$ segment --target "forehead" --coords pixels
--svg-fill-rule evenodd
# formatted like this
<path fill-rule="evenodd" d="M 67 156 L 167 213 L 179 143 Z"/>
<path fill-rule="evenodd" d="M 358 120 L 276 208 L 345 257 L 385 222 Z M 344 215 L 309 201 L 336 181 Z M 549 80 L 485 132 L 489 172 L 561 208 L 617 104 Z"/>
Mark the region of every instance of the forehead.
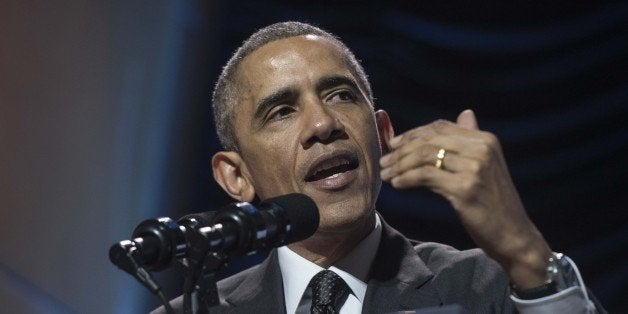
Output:
<path fill-rule="evenodd" d="M 328 38 L 312 35 L 305 35 L 286 38 L 271 42 L 260 47 L 245 58 L 240 65 L 238 71 L 238 80 L 244 96 L 248 96 L 249 100 L 255 101 L 278 88 L 287 87 L 292 87 L 296 85 L 315 81 L 322 76 L 338 74 L 353 77 L 346 57 L 343 51 L 338 45 Z"/>

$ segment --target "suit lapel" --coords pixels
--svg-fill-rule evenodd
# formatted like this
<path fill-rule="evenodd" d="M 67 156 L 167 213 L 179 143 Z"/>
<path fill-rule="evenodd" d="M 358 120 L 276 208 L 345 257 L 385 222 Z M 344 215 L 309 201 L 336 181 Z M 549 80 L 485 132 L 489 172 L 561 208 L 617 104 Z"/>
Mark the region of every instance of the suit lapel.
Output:
<path fill-rule="evenodd" d="M 283 292 L 283 284 L 276 250 L 272 250 L 267 259 L 262 262 L 257 268 L 253 269 L 249 275 L 229 294 L 225 297 L 225 301 L 233 306 L 229 308 L 228 312 L 233 313 L 285 313 L 285 302 Z"/>
<path fill-rule="evenodd" d="M 382 236 L 375 259 L 372 265 L 362 311 L 364 313 L 380 313 L 440 305 L 441 301 L 436 291 L 430 283 L 433 274 L 419 257 L 409 241 L 397 231 L 385 223 L 382 218 Z"/>

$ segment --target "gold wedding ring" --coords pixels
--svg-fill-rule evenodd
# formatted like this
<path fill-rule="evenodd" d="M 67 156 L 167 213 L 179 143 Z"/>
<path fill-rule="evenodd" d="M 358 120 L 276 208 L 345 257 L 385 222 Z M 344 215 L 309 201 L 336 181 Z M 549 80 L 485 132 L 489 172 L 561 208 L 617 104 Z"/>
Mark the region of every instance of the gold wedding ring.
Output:
<path fill-rule="evenodd" d="M 446 151 L 444 148 L 440 148 L 437 154 L 437 158 L 435 163 L 435 167 L 439 169 L 442 169 L 443 167 L 443 161 L 445 157 L 446 153 Z"/>

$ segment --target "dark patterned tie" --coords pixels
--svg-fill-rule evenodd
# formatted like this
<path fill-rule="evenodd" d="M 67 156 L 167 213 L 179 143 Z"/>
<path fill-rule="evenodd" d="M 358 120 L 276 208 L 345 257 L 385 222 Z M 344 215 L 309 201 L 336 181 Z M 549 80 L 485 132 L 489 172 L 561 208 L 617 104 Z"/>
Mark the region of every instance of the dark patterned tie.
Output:
<path fill-rule="evenodd" d="M 311 280 L 309 285 L 312 290 L 312 297 L 311 314 L 338 314 L 340 309 L 346 300 L 351 290 L 344 280 L 334 272 L 329 270 L 323 270 L 316 274 Z"/>

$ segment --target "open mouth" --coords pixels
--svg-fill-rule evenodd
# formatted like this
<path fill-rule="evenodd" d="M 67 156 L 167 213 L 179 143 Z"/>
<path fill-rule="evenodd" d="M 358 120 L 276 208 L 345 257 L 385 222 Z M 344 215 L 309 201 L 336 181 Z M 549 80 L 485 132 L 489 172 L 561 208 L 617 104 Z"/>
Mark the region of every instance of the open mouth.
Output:
<path fill-rule="evenodd" d="M 351 154 L 344 154 L 340 155 L 332 156 L 329 158 L 325 158 L 317 162 L 312 166 L 305 179 L 306 182 L 312 182 L 324 179 L 332 179 L 339 176 L 341 173 L 353 170 L 357 168 L 359 164 L 357 157 Z"/>

